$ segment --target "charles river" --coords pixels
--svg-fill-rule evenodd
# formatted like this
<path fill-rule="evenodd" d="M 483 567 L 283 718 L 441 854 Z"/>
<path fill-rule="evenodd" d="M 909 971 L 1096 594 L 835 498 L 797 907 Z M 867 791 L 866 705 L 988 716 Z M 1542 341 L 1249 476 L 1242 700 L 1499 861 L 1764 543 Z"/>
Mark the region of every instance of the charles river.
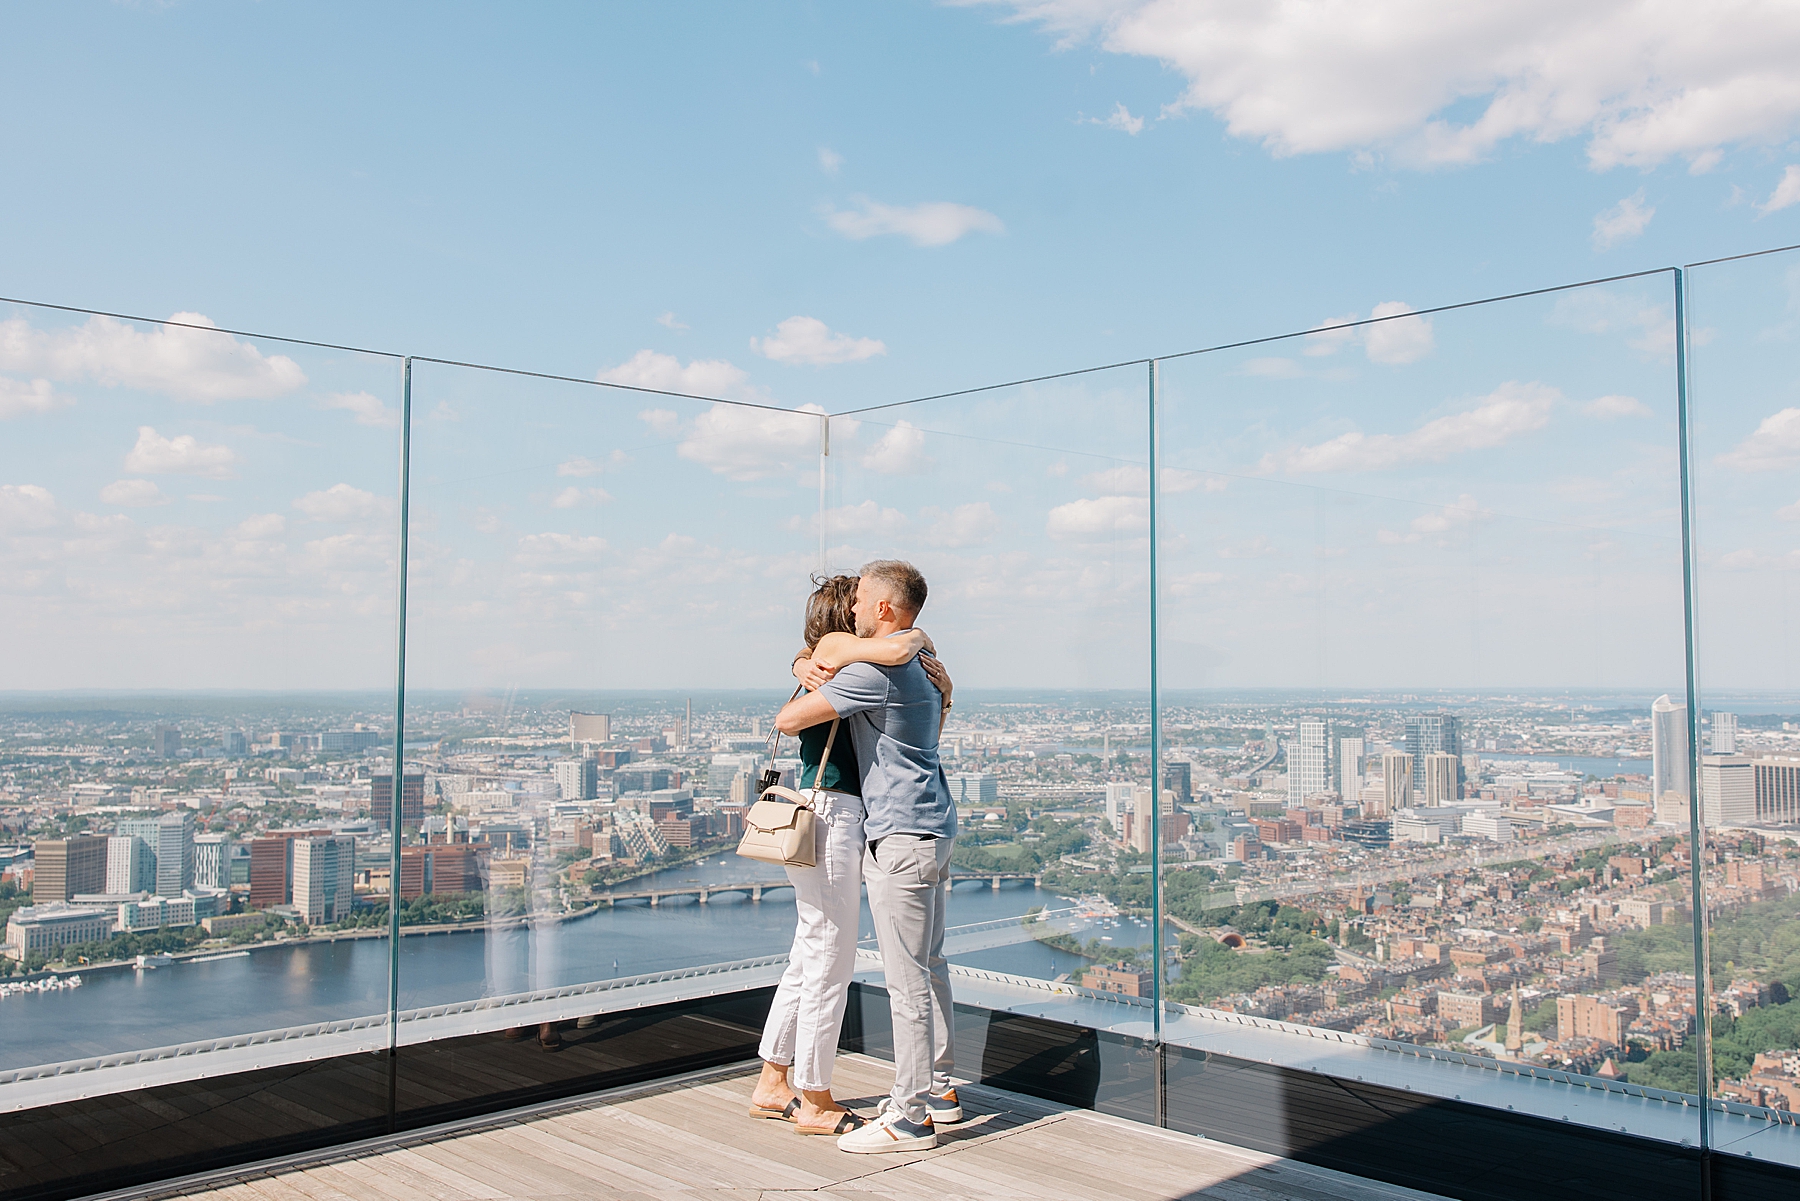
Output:
<path fill-rule="evenodd" d="M 387 1006 L 387 942 L 379 938 L 271 946 L 204 962 L 181 962 L 151 970 L 107 970 L 84 973 L 80 989 L 6 997 L 0 1004 L 0 1070 L 384 1013 Z M 403 937 L 400 962 L 401 1010 L 786 952 L 796 920 L 792 892 L 783 888 L 754 903 L 743 893 L 716 895 L 704 906 L 690 898 L 620 904 L 533 932 L 521 928 Z M 997 892 L 984 882 L 967 881 L 953 889 L 949 915 L 952 926 L 1021 917 L 1033 906 L 1061 907 L 1074 902 L 1038 889 L 1028 881 L 1006 882 Z M 619 885 L 619 891 L 785 879 L 779 870 L 725 853 Z M 1085 962 L 1032 940 L 952 958 L 969 966 L 1047 979 L 1077 969 Z M 1103 931 L 1122 947 L 1149 942 L 1150 926 L 1126 919 Z M 862 933 L 872 934 L 865 902 Z"/>

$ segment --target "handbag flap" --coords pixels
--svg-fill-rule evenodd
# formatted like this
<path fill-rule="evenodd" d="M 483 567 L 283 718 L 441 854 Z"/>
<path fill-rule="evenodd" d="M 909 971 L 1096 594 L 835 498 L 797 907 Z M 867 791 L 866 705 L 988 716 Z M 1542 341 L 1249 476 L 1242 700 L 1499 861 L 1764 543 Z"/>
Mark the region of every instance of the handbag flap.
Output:
<path fill-rule="evenodd" d="M 760 799 L 747 810 L 744 819 L 746 827 L 766 833 L 793 827 L 798 820 L 798 815 L 801 811 L 810 809 L 801 796 L 789 789 L 775 788 L 764 794 L 765 798 L 776 795 L 785 794 L 794 798 L 791 802 L 787 800 Z"/>

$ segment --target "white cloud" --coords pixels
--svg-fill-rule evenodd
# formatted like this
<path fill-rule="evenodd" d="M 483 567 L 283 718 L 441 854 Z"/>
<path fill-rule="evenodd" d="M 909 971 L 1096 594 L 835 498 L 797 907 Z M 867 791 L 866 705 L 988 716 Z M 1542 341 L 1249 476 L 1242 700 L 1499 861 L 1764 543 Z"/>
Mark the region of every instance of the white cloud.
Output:
<path fill-rule="evenodd" d="M 1548 318 L 1551 324 L 1595 335 L 1625 335 L 1627 347 L 1662 357 L 1672 356 L 1674 349 L 1672 305 L 1666 301 L 1647 301 L 1641 296 L 1610 289 L 1581 289 L 1559 295 Z M 1695 330 L 1693 336 L 1697 344 L 1705 341 L 1705 330 Z"/>
<path fill-rule="evenodd" d="M 1051 537 L 1063 540 L 1091 541 L 1118 535 L 1139 535 L 1149 530 L 1149 502 L 1147 497 L 1113 495 L 1078 500 L 1053 508 L 1048 515 L 1047 532 Z"/>
<path fill-rule="evenodd" d="M 562 509 L 574 508 L 584 504 L 609 502 L 612 498 L 606 490 L 596 487 L 580 487 L 573 486 L 562 489 L 550 501 L 550 507 Z"/>
<path fill-rule="evenodd" d="M 673 311 L 668 311 L 656 318 L 657 322 L 667 328 L 677 331 L 684 331 L 690 328 L 687 324 L 681 322 Z"/>
<path fill-rule="evenodd" d="M 842 211 L 828 205 L 822 212 L 833 231 L 853 240 L 861 240 L 880 235 L 895 234 L 906 237 L 916 245 L 933 247 L 950 244 L 973 232 L 1005 233 L 1004 224 L 997 216 L 980 208 L 948 202 L 930 202 L 907 206 L 890 206 L 859 195 L 853 198 L 856 209 Z"/>
<path fill-rule="evenodd" d="M 1789 165 L 1766 202 L 1754 206 L 1765 214 L 1780 210 L 1800 202 L 1800 165 Z"/>
<path fill-rule="evenodd" d="M 1359 341 L 1363 344 L 1366 355 L 1373 362 L 1398 365 L 1413 362 L 1429 354 L 1435 346 L 1432 322 L 1428 316 L 1407 317 L 1413 310 L 1405 302 L 1389 301 L 1376 304 L 1368 315 L 1373 324 L 1355 325 L 1362 319 L 1355 314 L 1327 319 L 1304 337 L 1303 354 L 1313 357 L 1329 356 Z M 1284 359 L 1257 359 L 1245 364 L 1246 373 L 1269 375 L 1298 375 L 1302 373 L 1298 365 Z"/>
<path fill-rule="evenodd" d="M 564 477 L 586 478 L 601 473 L 604 466 L 583 456 L 577 456 L 558 465 L 557 476 Z"/>
<path fill-rule="evenodd" d="M 897 509 L 882 506 L 872 499 L 860 503 L 824 511 L 824 529 L 830 538 L 859 537 L 895 538 L 911 525 L 904 514 Z M 813 529 L 817 531 L 819 516 L 815 513 L 812 520 Z"/>
<path fill-rule="evenodd" d="M 231 536 L 244 541 L 270 541 L 285 533 L 286 519 L 282 514 L 251 514 L 231 530 Z"/>
<path fill-rule="evenodd" d="M 1752 434 L 1731 451 L 1717 457 L 1719 465 L 1738 470 L 1752 472 L 1787 469 L 1800 465 L 1800 408 L 1790 407 L 1779 411 L 1764 419 Z"/>
<path fill-rule="evenodd" d="M 1408 534 L 1402 535 L 1383 529 L 1377 533 L 1378 540 L 1385 544 L 1416 543 L 1429 536 L 1444 534 L 1488 516 L 1487 512 L 1481 509 L 1472 495 L 1463 493 L 1453 504 L 1440 507 L 1415 518 L 1410 524 Z"/>
<path fill-rule="evenodd" d="M 1406 434 L 1367 434 L 1354 431 L 1313 446 L 1304 446 L 1265 457 L 1258 470 L 1300 473 L 1384 470 L 1412 462 L 1439 461 L 1460 453 L 1497 447 L 1520 435 L 1542 428 L 1561 395 L 1556 389 L 1537 383 L 1508 382 L 1477 402 L 1474 408 L 1431 421 Z"/>
<path fill-rule="evenodd" d="M 384 508 L 384 502 L 374 494 L 345 483 L 338 483 L 324 490 L 307 493 L 294 501 L 293 506 L 309 518 L 319 521 L 353 521 L 377 516 Z"/>
<path fill-rule="evenodd" d="M 321 408 L 351 412 L 358 424 L 380 427 L 390 427 L 399 425 L 400 416 L 397 409 L 390 409 L 377 397 L 365 391 L 351 393 L 333 393 L 320 402 Z"/>
<path fill-rule="evenodd" d="M 574 535 L 563 533 L 548 532 L 519 537 L 517 558 L 524 563 L 542 565 L 598 559 L 608 548 L 606 540 L 598 536 Z"/>
<path fill-rule="evenodd" d="M 1233 542 L 1221 543 L 1217 549 L 1218 556 L 1227 559 L 1249 559 L 1270 557 L 1277 553 L 1277 549 L 1273 546 L 1265 535 L 1257 535 L 1251 538 Z"/>
<path fill-rule="evenodd" d="M 1414 362 L 1430 353 L 1434 347 L 1433 327 L 1429 317 L 1400 317 L 1413 310 L 1403 302 L 1391 301 L 1378 304 L 1371 310 L 1371 319 L 1394 318 L 1361 327 L 1367 357 L 1374 362 L 1388 364 L 1404 364 Z"/>
<path fill-rule="evenodd" d="M 180 435 L 173 438 L 164 438 L 151 426 L 140 426 L 135 446 L 125 455 L 124 466 L 126 471 L 138 474 L 183 474 L 215 479 L 231 478 L 236 474 L 232 469 L 238 460 L 236 454 L 227 446 L 202 444 L 192 435 Z"/>
<path fill-rule="evenodd" d="M 1134 465 L 1121 465 L 1087 475 L 1082 478 L 1083 485 L 1099 492 L 1148 496 L 1149 472 L 1146 467 Z M 1208 492 L 1223 492 L 1226 485 L 1223 479 L 1198 472 L 1166 467 L 1162 469 L 1161 490 L 1164 495 L 1184 493 L 1202 489 Z"/>
<path fill-rule="evenodd" d="M 893 428 L 888 430 L 860 460 L 862 466 L 884 475 L 921 474 L 932 470 L 936 463 L 926 454 L 926 434 L 902 418 Z"/>
<path fill-rule="evenodd" d="M 1780 520 L 1789 521 L 1800 521 L 1800 500 L 1776 511 L 1776 515 Z"/>
<path fill-rule="evenodd" d="M 719 404 L 695 417 L 676 453 L 732 480 L 742 482 L 793 475 L 795 465 L 819 453 L 821 408 L 807 405 L 795 413 Z M 639 416 L 660 432 L 673 432 L 673 415 L 663 410 L 647 410 Z M 834 422 L 834 427 L 853 432 L 856 422 Z"/>
<path fill-rule="evenodd" d="M 1305 337 L 1303 353 L 1308 356 L 1327 356 L 1335 353 L 1356 340 L 1360 331 L 1349 326 L 1362 319 L 1358 314 L 1352 313 L 1346 316 L 1326 319 Z"/>
<path fill-rule="evenodd" d="M 1583 412 L 1590 416 L 1607 419 L 1628 417 L 1641 418 L 1650 417 L 1654 415 L 1651 409 L 1641 401 L 1631 396 L 1612 394 L 1599 397 L 1583 406 Z"/>
<path fill-rule="evenodd" d="M 1265 378 L 1287 379 L 1304 376 L 1304 370 L 1301 365 L 1288 358 L 1280 357 L 1262 357 L 1248 360 L 1241 367 L 1242 372 L 1247 375 Z"/>
<path fill-rule="evenodd" d="M 682 394 L 733 399 L 755 398 L 761 394 L 748 384 L 748 374 L 727 360 L 693 360 L 684 366 L 677 357 L 643 349 L 622 365 L 599 372 L 596 378 L 601 382 Z"/>
<path fill-rule="evenodd" d="M 26 372 L 61 381 L 89 380 L 108 387 L 120 386 L 161 393 L 177 399 L 210 403 L 223 400 L 268 398 L 285 394 L 305 384 L 307 378 L 296 362 L 283 355 L 264 355 L 253 346 L 226 334 L 207 332 L 214 324 L 202 314 L 183 312 L 169 318 L 184 325 L 152 326 L 144 330 L 113 318 L 96 316 L 81 326 L 52 331 L 36 330 L 20 317 L 0 322 L 0 370 Z"/>
<path fill-rule="evenodd" d="M 44 413 L 56 408 L 74 403 L 74 397 L 56 393 L 50 381 L 39 377 L 28 382 L 0 376 L 0 420 L 31 414 Z"/>
<path fill-rule="evenodd" d="M 931 506 L 920 511 L 921 519 L 930 523 L 926 532 L 927 540 L 937 545 L 953 548 L 961 548 L 983 545 L 991 541 L 1000 529 L 1000 519 L 987 501 L 962 504 L 946 513 Z"/>
<path fill-rule="evenodd" d="M 673 411 L 662 409 L 645 409 L 638 414 L 639 419 L 643 421 L 658 435 L 666 436 L 674 434 L 680 428 L 680 416 Z"/>
<path fill-rule="evenodd" d="M 42 529 L 55 525 L 58 519 L 56 503 L 52 494 L 45 488 L 33 484 L 13 485 L 0 485 L 0 529 L 16 531 Z"/>
<path fill-rule="evenodd" d="M 105 504 L 123 507 L 149 507 L 169 503 L 169 499 L 153 481 L 141 479 L 120 479 L 102 488 L 100 498 Z"/>
<path fill-rule="evenodd" d="M 854 362 L 885 354 L 887 347 L 878 339 L 850 336 L 832 331 L 824 322 L 812 317 L 796 315 L 780 322 L 774 336 L 762 339 L 752 338 L 750 344 L 755 352 L 776 362 L 799 364 L 820 365 Z"/>
<path fill-rule="evenodd" d="M 1648 227 L 1655 213 L 1655 207 L 1644 205 L 1645 191 L 1641 188 L 1636 193 L 1623 199 L 1619 203 L 1595 216 L 1591 240 L 1596 249 L 1605 250 L 1620 242 L 1636 238 Z"/>
<path fill-rule="evenodd" d="M 819 166 L 822 172 L 829 176 L 836 176 L 844 160 L 843 156 L 821 145 L 817 150 L 817 157 Z"/>
<path fill-rule="evenodd" d="M 1112 113 L 1103 118 L 1085 118 L 1083 122 L 1121 131 L 1133 136 L 1141 132 L 1145 124 L 1144 118 L 1133 116 L 1123 102 L 1118 102 Z"/>
<path fill-rule="evenodd" d="M 1424 165 L 1478 162 L 1511 138 L 1545 142 L 1585 136 L 1591 167 L 1649 166 L 1675 155 L 1698 160 L 1731 143 L 1776 141 L 1793 133 L 1800 118 L 1800 83 L 1791 66 L 1800 59 L 1800 9 L 1785 0 L 1742 0 L 1707 14 L 1669 0 L 1519 0 L 1505 4 L 1444 4 L 1431 0 L 1367 0 L 1359 4 L 1304 0 L 1283 4 L 1246 4 L 1223 0 L 997 0 L 1021 18 L 1038 22 L 1069 42 L 1092 36 L 1111 52 L 1153 58 L 1182 72 L 1189 86 L 1168 110 L 1195 109 L 1214 113 L 1234 136 L 1258 141 L 1276 155 L 1364 150 L 1390 152 L 1403 161 Z"/>

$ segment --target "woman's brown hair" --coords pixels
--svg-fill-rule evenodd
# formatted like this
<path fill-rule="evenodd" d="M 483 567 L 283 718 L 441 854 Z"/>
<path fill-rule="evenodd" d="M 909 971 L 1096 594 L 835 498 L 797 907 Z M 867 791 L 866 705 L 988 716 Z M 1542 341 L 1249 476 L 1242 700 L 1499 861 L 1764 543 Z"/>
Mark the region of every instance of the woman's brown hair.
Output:
<path fill-rule="evenodd" d="M 840 575 L 827 578 L 814 575 L 815 590 L 808 599 L 803 634 L 806 646 L 810 650 L 816 647 L 820 639 L 832 632 L 855 633 L 853 606 L 859 580 L 857 576 Z"/>

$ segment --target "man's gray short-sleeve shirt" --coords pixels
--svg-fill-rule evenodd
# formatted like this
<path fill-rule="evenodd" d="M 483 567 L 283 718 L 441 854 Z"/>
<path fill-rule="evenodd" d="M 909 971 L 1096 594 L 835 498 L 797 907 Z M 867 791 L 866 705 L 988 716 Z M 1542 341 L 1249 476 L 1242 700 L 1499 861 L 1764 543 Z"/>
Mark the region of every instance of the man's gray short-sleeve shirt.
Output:
<path fill-rule="evenodd" d="M 871 841 L 899 832 L 950 838 L 956 834 L 956 812 L 939 759 L 938 742 L 942 698 L 916 659 L 893 668 L 861 663 L 847 664 L 821 690 L 845 724 L 840 733 L 852 737 L 862 775 L 862 793 L 867 812 L 864 835 Z"/>

